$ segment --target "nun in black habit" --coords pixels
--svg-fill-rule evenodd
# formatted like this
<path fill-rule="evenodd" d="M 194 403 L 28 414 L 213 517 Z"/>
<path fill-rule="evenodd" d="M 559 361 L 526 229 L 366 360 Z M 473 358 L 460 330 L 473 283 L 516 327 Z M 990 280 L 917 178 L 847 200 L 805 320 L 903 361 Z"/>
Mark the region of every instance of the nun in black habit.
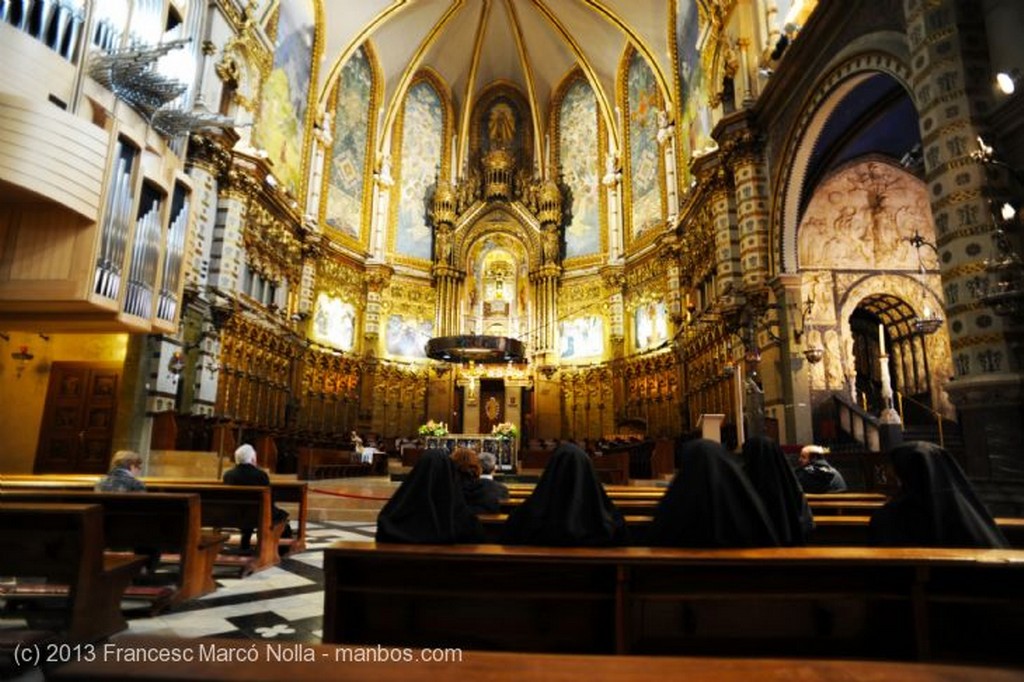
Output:
<path fill-rule="evenodd" d="M 376 540 L 380 542 L 438 544 L 455 543 L 478 543 L 484 541 L 482 526 L 477 518 L 468 508 L 462 489 L 462 483 L 455 464 L 444 449 L 429 449 L 424 452 L 405 480 L 380 511 L 377 522 Z"/>
<path fill-rule="evenodd" d="M 945 449 L 932 443 L 911 441 L 897 446 L 888 452 L 894 471 L 900 482 L 900 490 L 887 504 L 873 514 L 870 525 L 870 538 L 873 544 L 885 546 L 960 547 L 1004 548 L 1009 546 L 990 514 L 978 498 L 959 465 Z"/>
<path fill-rule="evenodd" d="M 806 538 L 814 526 L 813 516 L 797 478 L 779 444 L 765 436 L 755 436 L 744 442 L 742 449 L 745 471 L 749 480 L 760 497 L 780 544 L 784 546 L 800 546 L 806 544 Z"/>
<path fill-rule="evenodd" d="M 593 468 L 591 461 L 584 451 L 577 446 L 565 442 L 555 450 L 532 494 L 510 513 L 504 529 L 504 543 L 509 544 L 553 546 L 605 546 L 625 544 L 626 539 L 624 518 L 607 495 Z"/>
<path fill-rule="evenodd" d="M 719 443 L 703 438 L 684 443 L 679 452 L 679 470 L 656 510 L 647 540 L 649 545 L 703 548 L 778 546 L 778 541 L 767 513 L 757 493 L 739 466 Z"/>

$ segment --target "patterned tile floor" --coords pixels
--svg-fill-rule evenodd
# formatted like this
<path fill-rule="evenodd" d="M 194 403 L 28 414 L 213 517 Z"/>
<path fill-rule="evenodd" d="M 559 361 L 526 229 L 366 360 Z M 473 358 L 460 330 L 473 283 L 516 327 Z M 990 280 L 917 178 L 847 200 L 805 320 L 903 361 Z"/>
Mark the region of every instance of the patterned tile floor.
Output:
<path fill-rule="evenodd" d="M 233 638 L 320 643 L 322 634 L 324 586 L 322 549 L 338 540 L 373 540 L 375 524 L 362 522 L 310 521 L 307 525 L 307 549 L 301 553 L 283 560 L 279 565 L 240 579 L 229 577 L 216 577 L 218 589 L 205 597 L 188 602 L 155 617 L 135 614 L 129 610 L 129 628 L 123 634 L 165 636 L 191 638 L 198 637 Z M 25 620 L 0 617 L 0 629 L 25 627 Z M 19 680 L 42 679 L 37 669 L 15 678 Z"/>

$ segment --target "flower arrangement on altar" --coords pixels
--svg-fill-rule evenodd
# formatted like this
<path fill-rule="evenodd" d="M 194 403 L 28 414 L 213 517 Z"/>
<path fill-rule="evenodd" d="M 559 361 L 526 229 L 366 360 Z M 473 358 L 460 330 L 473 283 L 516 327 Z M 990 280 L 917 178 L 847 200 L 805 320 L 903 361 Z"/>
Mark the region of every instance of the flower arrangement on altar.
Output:
<path fill-rule="evenodd" d="M 440 437 L 448 435 L 448 429 L 446 423 L 440 422 L 436 422 L 433 420 L 427 420 L 429 421 L 418 428 L 418 435 L 423 436 Z"/>
<path fill-rule="evenodd" d="M 518 429 L 512 422 L 503 422 L 494 425 L 491 434 L 503 439 L 510 440 L 518 437 Z"/>

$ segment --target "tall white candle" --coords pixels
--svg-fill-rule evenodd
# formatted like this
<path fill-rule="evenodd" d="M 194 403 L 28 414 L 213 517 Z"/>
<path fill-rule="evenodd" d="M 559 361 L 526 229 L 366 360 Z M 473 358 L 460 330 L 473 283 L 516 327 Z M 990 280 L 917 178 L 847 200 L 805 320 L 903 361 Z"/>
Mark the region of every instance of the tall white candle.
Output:
<path fill-rule="evenodd" d="M 879 350 L 880 355 L 885 355 L 885 341 L 884 324 L 880 323 L 878 328 Z"/>

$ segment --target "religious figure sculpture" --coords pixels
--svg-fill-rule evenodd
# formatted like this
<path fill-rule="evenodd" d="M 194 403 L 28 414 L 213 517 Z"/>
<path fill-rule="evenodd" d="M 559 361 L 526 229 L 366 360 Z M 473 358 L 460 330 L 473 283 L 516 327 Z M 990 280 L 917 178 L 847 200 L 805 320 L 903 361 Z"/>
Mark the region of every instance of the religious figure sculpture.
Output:
<path fill-rule="evenodd" d="M 491 149 L 509 149 L 515 137 L 516 125 L 513 111 L 508 104 L 502 102 L 497 104 L 490 110 L 488 124 L 488 133 Z"/>
<path fill-rule="evenodd" d="M 553 227 L 546 230 L 543 235 L 543 250 L 546 263 L 556 263 L 559 255 L 559 240 L 557 230 Z"/>
<path fill-rule="evenodd" d="M 447 264 L 450 260 L 451 248 L 451 240 L 448 228 L 439 228 L 435 233 L 435 257 L 438 262 Z"/>

